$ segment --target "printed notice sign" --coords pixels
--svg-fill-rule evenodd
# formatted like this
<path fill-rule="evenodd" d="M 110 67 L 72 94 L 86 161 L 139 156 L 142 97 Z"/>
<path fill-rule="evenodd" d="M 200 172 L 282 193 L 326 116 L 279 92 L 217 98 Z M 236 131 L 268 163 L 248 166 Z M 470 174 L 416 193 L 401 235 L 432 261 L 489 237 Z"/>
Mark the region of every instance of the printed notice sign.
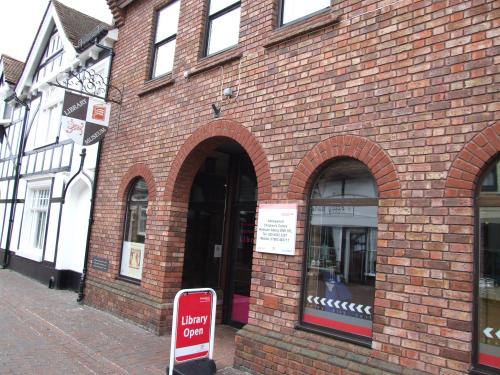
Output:
<path fill-rule="evenodd" d="M 296 232 L 297 218 L 297 204 L 261 204 L 259 207 L 257 232 L 256 251 L 261 252 L 288 255 L 295 255 Z"/>
<path fill-rule="evenodd" d="M 110 114 L 110 104 L 96 98 L 91 98 L 86 96 L 80 95 L 66 91 L 64 98 L 62 112 L 61 123 L 63 128 L 71 139 L 77 144 L 87 146 L 96 143 L 103 138 L 108 129 Z"/>

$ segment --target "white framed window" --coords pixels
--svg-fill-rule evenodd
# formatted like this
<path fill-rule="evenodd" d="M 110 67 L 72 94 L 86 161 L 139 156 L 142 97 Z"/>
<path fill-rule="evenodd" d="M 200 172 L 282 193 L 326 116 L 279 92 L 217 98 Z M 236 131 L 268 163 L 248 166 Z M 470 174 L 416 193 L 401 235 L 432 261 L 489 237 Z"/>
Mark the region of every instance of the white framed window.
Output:
<path fill-rule="evenodd" d="M 46 182 L 30 183 L 27 190 L 21 236 L 22 241 L 18 254 L 34 260 L 41 261 L 43 253 L 48 222 L 49 206 L 51 194 L 51 190 L 50 185 Z"/>
<path fill-rule="evenodd" d="M 59 135 L 61 115 L 62 110 L 63 90 L 53 88 L 43 93 L 42 106 L 38 118 L 34 121 L 28 137 L 28 141 L 26 146 L 26 150 L 42 147 L 56 142 Z"/>
<path fill-rule="evenodd" d="M 154 45 L 153 63 L 151 77 L 153 79 L 168 73 L 172 71 L 174 60 L 177 33 L 180 8 L 180 0 L 177 0 L 157 12 L 156 19 L 156 29 Z"/>
<path fill-rule="evenodd" d="M 238 0 L 210 0 L 208 19 L 206 48 L 205 55 L 210 55 L 229 48 L 238 44 L 239 38 L 241 7 L 241 2 Z"/>
<path fill-rule="evenodd" d="M 61 103 L 57 103 L 53 105 L 44 109 L 43 112 L 44 122 L 43 120 L 41 126 L 37 126 L 37 130 L 35 140 L 36 147 L 39 147 L 56 142 L 58 136 L 60 124 L 61 114 Z"/>
<path fill-rule="evenodd" d="M 280 24 L 283 25 L 292 22 L 296 20 L 307 16 L 330 6 L 331 0 L 310 0 L 306 1 L 302 0 L 281 0 L 281 20 Z"/>
<path fill-rule="evenodd" d="M 41 81 L 47 76 L 58 70 L 62 64 L 64 51 L 63 48 L 63 44 L 58 32 L 55 28 L 53 33 L 48 42 L 45 50 L 33 79 L 33 84 Z"/>

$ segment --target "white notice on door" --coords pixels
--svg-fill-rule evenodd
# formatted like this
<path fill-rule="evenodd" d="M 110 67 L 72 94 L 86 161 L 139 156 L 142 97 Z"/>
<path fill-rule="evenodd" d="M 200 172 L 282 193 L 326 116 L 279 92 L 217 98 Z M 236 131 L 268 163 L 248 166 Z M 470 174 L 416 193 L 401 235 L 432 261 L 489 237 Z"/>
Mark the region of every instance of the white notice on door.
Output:
<path fill-rule="evenodd" d="M 214 258 L 220 258 L 222 255 L 222 245 L 220 244 L 215 244 L 214 247 Z"/>

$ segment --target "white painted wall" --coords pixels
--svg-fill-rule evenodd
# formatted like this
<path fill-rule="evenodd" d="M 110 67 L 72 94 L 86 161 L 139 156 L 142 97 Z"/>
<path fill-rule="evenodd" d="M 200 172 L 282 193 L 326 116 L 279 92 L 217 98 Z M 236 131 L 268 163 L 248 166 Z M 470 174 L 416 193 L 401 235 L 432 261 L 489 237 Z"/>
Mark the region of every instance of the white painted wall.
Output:
<path fill-rule="evenodd" d="M 52 263 L 55 259 L 55 254 L 57 235 L 57 230 L 59 222 L 60 208 L 60 203 L 51 203 L 49 213 L 49 217 L 46 236 L 44 260 Z"/>

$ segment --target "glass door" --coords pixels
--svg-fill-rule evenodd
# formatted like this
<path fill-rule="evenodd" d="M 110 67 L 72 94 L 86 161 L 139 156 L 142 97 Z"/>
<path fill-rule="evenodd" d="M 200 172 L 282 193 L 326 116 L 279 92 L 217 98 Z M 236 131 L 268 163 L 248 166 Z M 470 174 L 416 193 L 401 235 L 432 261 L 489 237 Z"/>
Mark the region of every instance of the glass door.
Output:
<path fill-rule="evenodd" d="M 230 254 L 228 271 L 226 300 L 227 299 L 225 320 L 229 324 L 240 327 L 248 323 L 249 308 L 250 302 L 251 276 L 254 238 L 256 210 L 257 186 L 255 174 L 252 163 L 246 154 L 242 154 L 235 157 L 235 193 L 232 207 L 228 233 L 232 236 L 228 241 Z"/>
<path fill-rule="evenodd" d="M 255 224 L 255 207 L 250 207 L 237 207 L 235 214 L 234 231 L 230 278 L 228 315 L 230 324 L 237 326 L 242 326 L 248 322 L 250 299 L 252 260 Z"/>

